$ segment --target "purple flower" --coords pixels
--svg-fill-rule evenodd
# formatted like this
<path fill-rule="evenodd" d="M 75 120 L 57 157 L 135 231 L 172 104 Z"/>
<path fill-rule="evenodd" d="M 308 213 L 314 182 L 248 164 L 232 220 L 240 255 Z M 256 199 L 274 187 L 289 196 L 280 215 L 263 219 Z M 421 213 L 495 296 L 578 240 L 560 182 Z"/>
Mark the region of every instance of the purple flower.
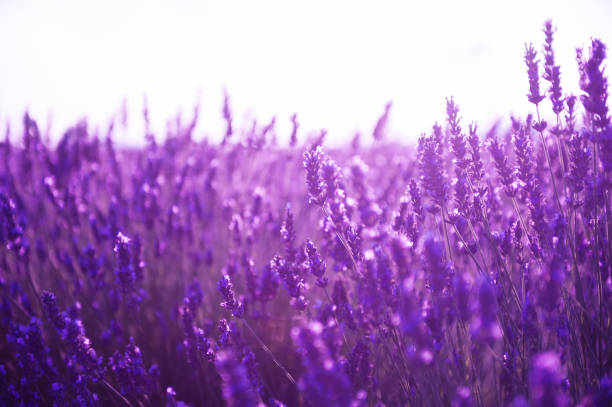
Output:
<path fill-rule="evenodd" d="M 306 170 L 306 181 L 308 189 L 309 198 L 309 202 L 317 205 L 322 206 L 325 201 L 324 193 L 325 185 L 321 178 L 320 170 L 323 157 L 323 153 L 320 146 L 316 146 L 315 148 L 303 153 L 303 165 Z"/>
<path fill-rule="evenodd" d="M 250 300 L 253 301 L 257 300 L 259 298 L 260 290 L 260 285 L 257 279 L 257 273 L 255 265 L 252 259 L 248 258 L 245 253 L 242 259 L 242 267 L 244 271 L 246 288 L 250 296 Z"/>
<path fill-rule="evenodd" d="M 119 285 L 127 291 L 130 289 L 134 279 L 131 259 L 130 240 L 128 237 L 119 232 L 116 237 L 115 242 L 114 250 L 116 257 L 116 274 Z"/>
<path fill-rule="evenodd" d="M 447 286 L 449 278 L 451 274 L 451 265 L 447 262 L 443 243 L 437 240 L 432 236 L 426 236 L 424 243 L 424 253 L 423 251 L 424 260 L 429 278 L 429 283 L 431 290 L 435 293 L 441 293 L 443 289 Z"/>
<path fill-rule="evenodd" d="M 194 321 L 197 304 L 194 304 L 189 298 L 185 298 L 183 307 L 181 309 L 181 314 L 185 339 L 184 339 L 183 343 L 188 352 L 188 361 L 194 365 L 198 365 L 198 360 L 202 359 L 203 360 L 214 361 L 214 355 L 206 333 L 201 329 L 195 326 Z"/>
<path fill-rule="evenodd" d="M 535 405 L 556 407 L 567 406 L 567 398 L 561 389 L 562 374 L 559 356 L 555 352 L 547 351 L 533 356 L 529 379 L 530 397 L 534 406 Z"/>
<path fill-rule="evenodd" d="M 226 90 L 224 93 L 224 102 L 222 112 L 223 117 L 226 123 L 226 128 L 225 133 L 223 139 L 223 144 L 227 143 L 231 137 L 233 133 L 232 120 L 233 122 L 232 112 L 230 106 L 230 99 Z"/>
<path fill-rule="evenodd" d="M 483 279 L 480 284 L 478 295 L 478 308 L 480 311 L 479 316 L 474 322 L 472 327 L 473 333 L 477 340 L 487 343 L 492 342 L 502 337 L 502 333 L 496 317 L 497 315 L 498 309 L 496 289 L 492 284 L 485 279 Z"/>
<path fill-rule="evenodd" d="M 4 193 L 0 192 L 0 245 L 4 246 L 8 249 L 13 251 L 21 256 L 27 255 L 29 248 L 28 240 L 24 232 L 25 222 L 24 217 L 19 215 L 19 212 L 14 201 L 8 198 Z"/>
<path fill-rule="evenodd" d="M 500 181 L 504 188 L 504 192 L 511 197 L 516 194 L 514 183 L 514 173 L 509 166 L 505 148 L 501 145 L 496 137 L 492 137 L 489 146 L 489 150 L 493 159 Z"/>
<path fill-rule="evenodd" d="M 131 243 L 131 247 L 132 267 L 134 271 L 136 281 L 142 281 L 144 277 L 145 262 L 143 258 L 143 251 L 142 240 L 141 236 L 137 234 L 134 238 Z"/>
<path fill-rule="evenodd" d="M 143 300 L 143 291 L 136 291 L 136 274 L 134 270 L 133 251 L 133 245 L 131 239 L 119 232 L 118 232 L 115 239 L 114 251 L 116 259 L 115 272 L 115 276 L 116 282 L 119 288 L 122 300 L 130 307 L 136 306 Z"/>
<path fill-rule="evenodd" d="M 262 302 L 267 302 L 272 300 L 276 295 L 278 290 L 279 280 L 278 272 L 275 269 L 271 264 L 266 264 L 262 269 L 260 274 L 259 283 L 259 297 Z"/>
<path fill-rule="evenodd" d="M 321 165 L 321 175 L 323 183 L 325 186 L 326 201 L 338 204 L 344 202 L 333 202 L 336 201 L 344 201 L 346 197 L 345 196 L 344 187 L 342 181 L 340 168 L 332 158 L 326 158 Z"/>
<path fill-rule="evenodd" d="M 373 131 L 373 136 L 374 140 L 380 141 L 384 138 L 387 124 L 391 107 L 393 103 L 389 101 L 385 106 L 383 114 L 379 118 L 377 122 Z"/>
<path fill-rule="evenodd" d="M 65 326 L 65 315 L 61 314 L 57 305 L 56 298 L 54 294 L 48 291 L 44 291 L 41 296 L 44 311 L 47 317 L 52 323 L 57 330 L 62 330 Z"/>
<path fill-rule="evenodd" d="M 188 298 L 191 305 L 195 307 L 199 306 L 202 302 L 204 297 L 204 293 L 200 283 L 196 278 L 187 286 L 186 293 L 186 298 Z"/>
<path fill-rule="evenodd" d="M 580 86 L 584 93 L 581 97 L 582 103 L 586 111 L 592 115 L 593 133 L 595 141 L 601 145 L 601 153 L 600 157 L 605 171 L 612 171 L 612 130 L 610 127 L 610 118 L 608 115 L 607 96 L 607 79 L 604 75 L 604 68 L 601 66 L 606 57 L 606 47 L 599 39 L 593 39 L 591 45 L 589 58 L 585 61 L 579 61 L 581 75 L 580 82 Z"/>
<path fill-rule="evenodd" d="M 604 131 L 609 126 L 610 120 L 608 116 L 607 95 L 607 80 L 604 74 L 604 68 L 601 66 L 606 57 L 606 47 L 599 39 L 592 39 L 589 58 L 584 61 L 578 61 L 581 63 L 580 68 L 581 73 L 580 86 L 585 94 L 580 97 L 584 108 L 593 115 L 593 123 L 599 131 Z"/>
<path fill-rule="evenodd" d="M 459 212 L 463 214 L 468 214 L 470 205 L 468 187 L 468 169 L 470 165 L 470 160 L 468 153 L 465 136 L 461 131 L 460 122 L 460 116 L 458 118 L 459 108 L 452 98 L 447 98 L 446 107 L 448 128 L 449 126 L 451 151 L 454 153 L 455 173 L 456 177 L 454 181 L 455 187 L 455 198 Z"/>
<path fill-rule="evenodd" d="M 237 318 L 241 318 L 244 313 L 244 305 L 236 299 L 232 283 L 228 275 L 223 275 L 221 279 L 217 282 L 217 288 L 223 298 L 223 302 L 221 302 L 221 306 L 232 312 L 232 314 Z"/>
<path fill-rule="evenodd" d="M 528 77 L 529 81 L 529 92 L 527 95 L 529 101 L 537 106 L 545 97 L 540 93 L 539 78 L 537 54 L 532 44 L 525 44 L 525 51 L 524 58 L 527 68 Z"/>
<path fill-rule="evenodd" d="M 524 126 L 518 121 L 513 119 L 513 142 L 517 163 L 516 177 L 521 181 L 521 188 L 530 188 L 532 183 L 532 164 L 533 164 L 531 139 L 529 125 Z"/>
<path fill-rule="evenodd" d="M 372 366 L 370 360 L 370 351 L 368 345 L 363 339 L 359 339 L 347 359 L 345 366 L 345 371 L 351 382 L 355 391 L 362 390 L 367 390 L 371 384 Z"/>
<path fill-rule="evenodd" d="M 568 184 L 573 194 L 579 194 L 584 188 L 585 181 L 589 172 L 591 157 L 591 151 L 588 145 L 585 132 L 581 132 L 572 135 L 569 140 L 568 144 L 569 156 L 569 173 L 567 176 Z M 572 204 L 577 207 L 581 204 L 578 197 L 572 197 Z"/>
<path fill-rule="evenodd" d="M 222 386 L 221 384 L 223 398 L 229 407 L 250 407 L 258 405 L 259 398 L 248 377 L 247 370 L 243 364 L 239 361 L 234 352 L 228 349 L 218 352 L 216 359 L 216 367 L 222 380 Z"/>
<path fill-rule="evenodd" d="M 287 203 L 285 215 L 285 219 L 281 228 L 280 232 L 283 243 L 285 247 L 285 257 L 287 261 L 291 263 L 295 262 L 296 256 L 296 250 L 295 246 L 296 234 L 294 227 L 293 213 L 291 209 L 291 205 Z"/>
<path fill-rule="evenodd" d="M 102 277 L 102 265 L 103 261 L 102 257 L 97 255 L 95 248 L 91 245 L 87 245 L 81 252 L 78 259 L 79 265 L 82 271 L 86 274 L 94 281 L 98 284 L 101 284 L 100 278 Z"/>
<path fill-rule="evenodd" d="M 311 240 L 306 240 L 306 251 L 308 258 L 309 269 L 312 274 L 317 278 L 316 284 L 321 287 L 326 287 L 328 283 L 328 279 L 324 275 L 326 267 L 325 263 Z"/>
<path fill-rule="evenodd" d="M 373 130 L 374 145 L 332 146 L 327 157 L 321 149 L 326 132 L 302 135 L 296 114 L 286 124 L 290 147 L 278 145 L 275 117 L 264 123 L 253 118 L 244 129 L 238 129 L 227 92 L 223 101 L 223 127 L 217 136 L 194 138 L 198 107 L 186 123 L 180 115 L 167 123 L 164 141 L 156 141 L 147 106 L 144 113 L 146 146 L 127 147 L 114 133 L 114 120 L 103 135 L 83 121 L 65 131 L 56 146 L 27 112 L 23 121 L 23 139 L 8 130 L 0 145 L 0 406 L 197 405 L 279 406 L 288 405 L 336 406 L 431 405 L 451 406 L 494 405 L 608 405 L 611 401 L 609 320 L 611 283 L 609 204 L 612 166 L 612 138 L 603 42 L 593 39 L 588 50 L 578 52 L 581 98 L 562 95 L 560 68 L 553 48 L 554 24 L 545 22 L 541 59 L 530 44 L 525 49 L 530 101 L 538 112 L 545 97 L 552 102 L 553 119 L 512 119 L 511 128 L 498 121 L 481 138 L 474 122 L 468 126 L 453 98 L 447 98 L 445 116 L 414 147 L 385 140 L 392 107 L 388 103 Z M 558 145 L 535 144 L 535 130 L 556 136 Z M 551 182 L 545 151 L 552 159 L 555 182 Z M 560 199 L 550 202 L 555 184 Z M 306 147 L 297 155 L 293 149 L 301 143 Z M 29 238 L 36 253 L 29 256 Z M 281 283 L 287 295 L 277 295 Z"/>
<path fill-rule="evenodd" d="M 145 394 L 149 394 L 153 391 L 152 382 L 152 378 L 145 367 L 139 347 L 135 345 L 133 337 L 129 341 L 124 352 L 115 352 L 109 359 L 108 368 L 115 381 L 118 385 L 118 389 L 123 395 L 137 399 Z"/>
<path fill-rule="evenodd" d="M 285 286 L 290 297 L 292 297 L 292 304 L 300 310 L 304 310 L 308 303 L 306 299 L 301 292 L 304 286 L 304 281 L 302 277 L 298 272 L 296 265 L 289 263 L 284 259 L 279 256 L 275 256 L 270 263 L 271 268 L 276 272 Z"/>
<path fill-rule="evenodd" d="M 544 25 L 545 42 L 544 45 L 544 69 L 543 78 L 551 83 L 548 91 L 554 113 L 557 114 L 562 113 L 564 104 L 562 96 L 562 91 L 560 81 L 560 67 L 555 64 L 554 51 L 552 46 L 554 30 L 551 20 L 547 20 Z"/>
<path fill-rule="evenodd" d="M 294 327 L 291 331 L 291 337 L 298 346 L 301 354 L 305 371 L 298 383 L 300 389 L 310 404 L 320 406 L 350 406 L 352 400 L 351 383 L 340 364 L 331 357 L 330 351 L 322 336 L 323 328 L 319 322 L 312 322 L 306 327 Z"/>
<path fill-rule="evenodd" d="M 412 206 L 414 211 L 417 216 L 421 219 L 423 218 L 423 211 L 421 193 L 418 187 L 417 182 L 413 179 L 411 179 L 409 185 L 409 192 Z"/>
<path fill-rule="evenodd" d="M 448 187 L 446 177 L 443 168 L 443 161 L 440 152 L 440 142 L 433 136 L 428 137 L 422 136 L 419 140 L 419 148 L 421 152 L 419 161 L 422 174 L 421 178 L 422 186 L 434 203 L 441 207 L 446 205 Z"/>
<path fill-rule="evenodd" d="M 337 309 L 337 313 L 338 317 L 341 322 L 345 322 L 349 328 L 354 329 L 356 328 L 355 323 L 353 316 L 353 310 L 349 302 L 347 293 L 343 283 L 341 280 L 337 280 L 334 284 L 332 292 L 332 300 Z"/>
<path fill-rule="evenodd" d="M 86 336 L 82 321 L 71 317 L 66 313 L 60 313 L 56 303 L 54 294 L 46 291 L 44 291 L 41 298 L 47 318 L 51 321 L 56 331 L 60 336 L 62 341 L 66 347 L 68 352 L 68 356 L 66 362 L 71 369 L 78 368 L 84 376 L 97 382 L 102 372 L 101 366 L 102 362 L 102 358 L 98 357 L 91 343 L 90 339 Z"/>

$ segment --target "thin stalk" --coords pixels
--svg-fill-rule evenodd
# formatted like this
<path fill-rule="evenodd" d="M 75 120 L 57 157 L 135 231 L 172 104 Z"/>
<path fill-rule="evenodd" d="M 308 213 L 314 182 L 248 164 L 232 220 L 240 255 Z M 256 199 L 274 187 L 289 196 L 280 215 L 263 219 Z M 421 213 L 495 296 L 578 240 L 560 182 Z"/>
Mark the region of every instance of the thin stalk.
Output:
<path fill-rule="evenodd" d="M 446 222 L 446 218 L 444 214 L 445 214 L 446 210 L 445 206 L 441 206 L 440 208 L 440 212 L 442 219 L 442 224 L 443 230 L 448 256 L 450 261 L 453 262 L 453 258 L 452 253 L 449 237 Z"/>
<path fill-rule="evenodd" d="M 468 358 L 468 363 L 470 367 L 471 371 L 472 379 L 474 383 L 475 387 L 475 394 L 479 405 L 483 405 L 482 397 L 482 393 L 479 382 L 478 382 L 475 368 L 475 364 L 473 360 L 473 354 L 472 356 L 471 346 L 468 344 L 467 354 Z M 467 333 L 467 329 L 463 321 L 459 321 L 459 326 L 461 327 L 461 331 L 466 344 L 469 337 Z"/>
<path fill-rule="evenodd" d="M 581 312 L 589 321 L 595 329 L 601 336 L 606 335 L 606 333 L 596 320 L 590 314 L 583 306 L 580 302 L 569 293 L 565 287 L 563 291 L 565 295 L 565 300 L 569 299 L 573 301 L 577 307 Z"/>
<path fill-rule="evenodd" d="M 600 378 L 602 376 L 603 366 L 603 359 L 602 361 L 603 350 L 603 303 L 602 299 L 603 295 L 603 283 L 601 274 L 598 274 L 597 277 L 598 304 L 599 309 L 598 322 L 599 334 L 597 338 L 598 360 L 598 374 Z"/>
<path fill-rule="evenodd" d="M 515 212 L 516 213 L 526 238 L 529 244 L 529 235 L 526 224 L 521 213 L 517 202 L 515 196 L 511 197 L 512 202 Z"/>
<path fill-rule="evenodd" d="M 557 189 L 551 161 L 543 132 L 540 130 L 538 130 L 542 143 L 543 148 L 547 162 L 551 177 L 551 181 L 555 198 L 560 212 L 564 214 L 563 208 L 562 208 Z M 536 105 L 536 111 L 539 123 L 541 121 L 540 116 L 538 105 Z"/>
<path fill-rule="evenodd" d="M 499 261 L 507 277 L 517 304 L 518 309 L 522 312 L 522 306 L 518 292 L 509 272 L 506 267 L 496 246 L 493 241 L 487 220 L 487 228 L 492 246 L 494 247 L 498 257 L 498 261 Z M 523 222 L 522 218 L 514 197 L 511 198 L 515 206 L 515 208 L 524 228 L 525 226 Z"/>
<path fill-rule="evenodd" d="M 565 163 L 564 154 L 564 149 L 563 142 L 560 136 L 560 135 L 556 137 L 556 142 L 559 158 L 561 165 L 564 174 L 566 174 L 567 170 Z M 556 117 L 557 129 L 561 128 L 560 127 L 560 117 L 558 113 L 557 112 Z"/>
<path fill-rule="evenodd" d="M 390 361 L 391 361 L 391 364 L 394 368 L 399 379 L 400 386 L 405 395 L 408 400 L 409 398 L 409 389 L 406 387 L 407 385 L 401 371 L 397 365 L 396 360 L 389 349 L 387 344 L 384 344 L 384 348 Z"/>
<path fill-rule="evenodd" d="M 117 390 L 105 379 L 101 379 L 102 383 L 126 405 L 132 407 L 132 404 Z"/>
<path fill-rule="evenodd" d="M 286 377 L 293 385 L 297 387 L 297 383 L 293 377 L 279 360 L 275 356 L 272 352 L 250 325 L 245 319 L 241 319 L 245 325 L 256 339 L 264 351 L 269 354 L 273 361 L 284 373 Z"/>
<path fill-rule="evenodd" d="M 598 144 L 594 141 L 593 156 L 594 182 L 593 190 L 595 206 L 595 215 L 594 219 L 595 223 L 595 229 L 594 229 L 596 261 L 595 261 L 598 290 L 599 304 L 599 322 L 598 327 L 601 331 L 602 322 L 602 316 L 601 312 L 602 308 L 602 296 L 600 280 L 601 280 L 601 271 L 599 267 L 599 223 L 599 207 L 597 203 L 597 196 L 598 164 L 597 160 L 598 150 Z M 601 350 L 601 345 L 602 335 L 600 334 L 597 338 L 597 356 L 600 374 L 601 372 L 602 359 Z M 596 134 L 594 130 L 596 130 L 593 127 L 593 133 Z"/>

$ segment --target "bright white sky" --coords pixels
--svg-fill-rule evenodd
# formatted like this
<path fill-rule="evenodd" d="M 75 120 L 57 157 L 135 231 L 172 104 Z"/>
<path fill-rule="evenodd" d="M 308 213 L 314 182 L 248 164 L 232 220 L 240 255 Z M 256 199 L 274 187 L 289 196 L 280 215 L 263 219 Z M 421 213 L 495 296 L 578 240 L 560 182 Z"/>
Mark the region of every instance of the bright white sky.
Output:
<path fill-rule="evenodd" d="M 590 37 L 599 37 L 612 47 L 612 0 L 502 1 L 487 0 L 453 1 L 226 0 L 212 1 L 181 0 L 140 2 L 124 0 L 88 1 L 0 0 L 0 124 L 10 121 L 18 132 L 23 111 L 28 108 L 44 130 L 52 115 L 52 137 L 57 140 L 64 128 L 87 114 L 91 126 L 104 126 L 126 98 L 130 117 L 130 130 L 122 141 L 132 143 L 143 140 L 141 118 L 143 95 L 148 97 L 152 121 L 158 135 L 164 134 L 166 120 L 182 109 L 186 120 L 200 94 L 202 105 L 198 134 L 221 135 L 223 126 L 220 116 L 224 86 L 229 91 L 237 126 L 255 116 L 261 124 L 276 114 L 279 137 L 287 139 L 290 127 L 289 116 L 296 111 L 304 131 L 327 128 L 330 141 L 349 140 L 357 129 L 369 134 L 387 101 L 394 100 L 389 130 L 392 138 L 413 141 L 436 121 L 444 121 L 445 97 L 453 95 L 461 108 L 465 123 L 475 119 L 484 125 L 511 112 L 523 115 L 530 107 L 525 97 L 528 88 L 523 60 L 524 42 L 533 42 L 541 51 L 543 22 L 550 17 L 558 28 L 555 40 L 557 59 L 561 64 L 564 91 L 576 89 L 575 46 L 587 45 Z"/>

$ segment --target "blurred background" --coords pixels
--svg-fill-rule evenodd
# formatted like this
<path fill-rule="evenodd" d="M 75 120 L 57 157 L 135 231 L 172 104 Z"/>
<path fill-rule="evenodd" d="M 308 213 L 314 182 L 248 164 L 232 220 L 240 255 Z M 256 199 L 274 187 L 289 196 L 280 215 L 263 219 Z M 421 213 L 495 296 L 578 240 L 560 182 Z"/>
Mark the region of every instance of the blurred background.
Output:
<path fill-rule="evenodd" d="M 368 138 L 387 101 L 393 101 L 388 138 L 413 143 L 421 132 L 428 132 L 435 121 L 444 121 L 445 97 L 454 96 L 466 124 L 475 119 L 484 128 L 500 117 L 528 112 L 526 71 L 523 60 L 524 42 L 532 42 L 540 52 L 543 41 L 542 24 L 550 17 L 558 29 L 555 39 L 556 56 L 561 66 L 563 92 L 577 92 L 576 46 L 587 46 L 592 36 L 612 45 L 612 2 L 607 0 L 557 1 L 357 1 L 224 0 L 220 1 L 88 1 L 0 0 L 0 124 L 10 123 L 15 133 L 21 132 L 21 115 L 27 108 L 43 130 L 49 128 L 52 139 L 57 141 L 65 128 L 86 115 L 91 128 L 105 129 L 110 119 L 124 108 L 128 113 L 128 130 L 121 134 L 119 142 L 136 145 L 145 141 L 141 113 L 145 97 L 148 102 L 152 126 L 158 138 L 164 137 L 167 121 L 182 111 L 187 122 L 197 101 L 201 104 L 197 135 L 220 139 L 224 128 L 221 116 L 224 88 L 229 93 L 236 127 L 250 127 L 254 117 L 263 125 L 275 115 L 279 140 L 289 139 L 291 113 L 296 112 L 303 132 L 328 129 L 328 141 L 337 144 L 350 140 L 358 129 Z"/>

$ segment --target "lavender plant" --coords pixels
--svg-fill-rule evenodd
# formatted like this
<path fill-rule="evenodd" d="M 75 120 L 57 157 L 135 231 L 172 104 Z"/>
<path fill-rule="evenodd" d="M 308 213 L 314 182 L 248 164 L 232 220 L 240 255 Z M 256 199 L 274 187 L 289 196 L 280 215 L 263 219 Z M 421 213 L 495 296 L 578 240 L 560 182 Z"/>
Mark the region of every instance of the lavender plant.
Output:
<path fill-rule="evenodd" d="M 482 132 L 475 122 L 464 122 L 454 98 L 446 98 L 446 117 L 413 146 L 396 144 L 387 138 L 391 102 L 373 126 L 371 148 L 364 149 L 357 136 L 351 148 L 326 147 L 324 130 L 309 138 L 293 114 L 288 148 L 277 144 L 276 118 L 241 130 L 234 118 L 226 92 L 221 114 L 225 124 L 220 143 L 194 137 L 198 106 L 189 122 L 170 125 L 166 139 L 155 138 L 145 107 L 146 147 L 132 148 L 115 145 L 115 119 L 103 135 L 82 121 L 66 131 L 57 146 L 43 140 L 34 117 L 24 114 L 22 137 L 10 132 L 0 148 L 0 405 L 13 406 L 161 406 L 607 406 L 612 404 L 612 212 L 611 208 L 612 132 L 609 115 L 605 44 L 593 38 L 588 49 L 577 51 L 580 95 L 565 95 L 553 45 L 554 25 L 544 22 L 542 49 L 529 44 L 525 48 L 527 107 L 535 110 L 525 117 L 513 117 L 508 128 L 499 123 Z"/>

